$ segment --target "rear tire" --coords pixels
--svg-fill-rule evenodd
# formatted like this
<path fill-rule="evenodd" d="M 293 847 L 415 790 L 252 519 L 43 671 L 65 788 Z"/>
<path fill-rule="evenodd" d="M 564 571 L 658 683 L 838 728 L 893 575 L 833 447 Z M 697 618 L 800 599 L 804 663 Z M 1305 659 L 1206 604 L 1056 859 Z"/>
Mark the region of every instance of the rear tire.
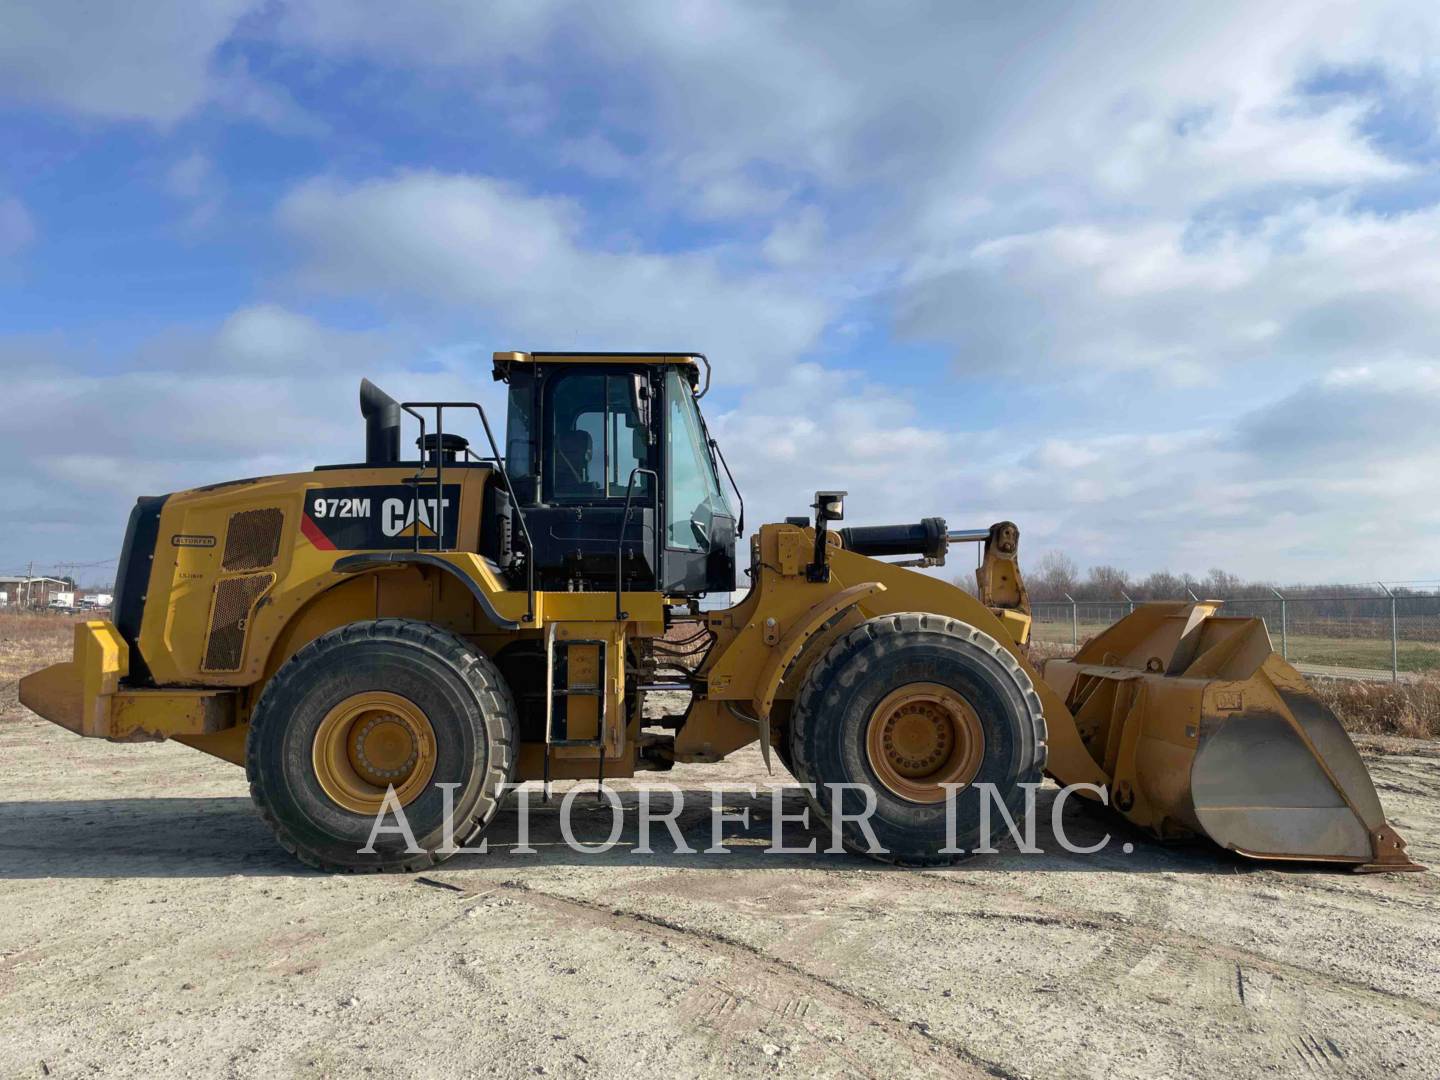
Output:
<path fill-rule="evenodd" d="M 979 840 L 981 783 L 993 784 L 1018 825 L 1026 806 L 1023 785 L 1041 781 L 1046 760 L 1046 730 L 1040 700 L 1027 674 L 1011 654 L 988 635 L 959 620 L 923 613 L 902 613 L 872 618 L 834 643 L 805 676 L 792 716 L 789 748 L 798 780 L 817 786 L 810 805 L 820 819 L 830 826 L 834 784 L 866 784 L 875 792 L 876 808 L 869 822 L 884 853 L 870 851 L 864 831 L 853 821 L 845 821 L 840 836 L 848 850 L 901 865 L 942 865 L 959 861 Z M 941 780 L 967 784 L 955 794 L 955 842 L 961 853 L 947 854 L 946 808 Z M 840 789 L 845 813 L 862 813 L 865 803 L 861 791 Z M 911 724 L 910 734 L 919 736 L 920 749 L 905 746 L 897 724 Z M 992 806 L 992 832 L 1005 828 L 999 812 Z"/>
<path fill-rule="evenodd" d="M 252 798 L 282 845 L 307 864 L 322 869 L 378 871 L 415 870 L 441 862 L 453 852 L 443 851 L 444 784 L 453 784 L 453 842 L 466 847 L 494 818 L 505 783 L 514 779 L 517 707 L 495 664 L 459 637 L 428 622 L 386 619 L 344 625 L 307 644 L 285 663 L 267 685 L 252 715 L 245 756 Z M 372 853 L 365 853 L 387 785 L 395 788 L 419 851 L 407 851 L 407 839 L 393 832 L 375 836 Z M 395 815 L 386 814 L 386 825 L 396 825 Z"/>

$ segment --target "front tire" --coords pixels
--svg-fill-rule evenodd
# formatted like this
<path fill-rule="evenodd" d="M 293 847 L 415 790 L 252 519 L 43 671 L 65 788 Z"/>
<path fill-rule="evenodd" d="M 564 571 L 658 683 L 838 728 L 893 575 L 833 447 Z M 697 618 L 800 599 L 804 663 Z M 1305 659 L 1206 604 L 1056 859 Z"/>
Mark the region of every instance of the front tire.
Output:
<path fill-rule="evenodd" d="M 1039 697 L 1023 667 L 994 638 L 958 620 L 922 612 L 873 617 L 837 641 L 813 666 L 802 683 L 790 725 L 790 750 L 798 780 L 817 785 L 811 808 L 829 826 L 836 793 L 846 814 L 862 813 L 865 803 L 861 790 L 831 785 L 867 785 L 875 794 L 875 811 L 868 821 L 884 852 L 869 851 L 869 839 L 854 820 L 843 823 L 840 836 L 847 849 L 885 861 L 907 865 L 942 865 L 960 860 L 979 840 L 982 784 L 993 784 L 1017 824 L 1024 813 L 1024 784 L 1039 783 L 1046 761 L 1046 729 Z M 963 851 L 947 854 L 946 784 L 965 785 L 955 794 L 955 845 Z M 992 807 L 991 823 L 1003 826 L 999 813 Z"/>
<path fill-rule="evenodd" d="M 418 869 L 438 863 L 452 853 L 444 849 L 444 784 L 453 784 L 453 841 L 463 847 L 482 831 L 496 813 L 504 784 L 514 779 L 517 707 L 495 664 L 459 637 L 425 621 L 385 619 L 351 624 L 332 630 L 299 650 L 272 677 L 252 715 L 246 755 L 252 798 L 282 845 L 307 864 L 322 869 L 382 871 Z M 395 832 L 376 835 L 371 852 L 363 852 L 392 786 L 419 850 Z M 385 824 L 396 825 L 395 815 L 386 814 Z"/>

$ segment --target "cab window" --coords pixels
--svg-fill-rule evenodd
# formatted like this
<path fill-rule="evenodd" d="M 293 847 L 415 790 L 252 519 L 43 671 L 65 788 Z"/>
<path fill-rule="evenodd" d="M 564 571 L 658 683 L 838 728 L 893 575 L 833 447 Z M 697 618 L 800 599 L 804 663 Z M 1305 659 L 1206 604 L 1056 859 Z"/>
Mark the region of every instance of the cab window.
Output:
<path fill-rule="evenodd" d="M 632 469 L 647 464 L 648 438 L 639 411 L 646 388 L 641 376 L 629 373 L 569 372 L 552 381 L 545 416 L 547 490 L 552 497 L 562 500 L 624 499 Z M 648 495 L 648 476 L 642 475 L 636 479 L 636 499 Z"/>

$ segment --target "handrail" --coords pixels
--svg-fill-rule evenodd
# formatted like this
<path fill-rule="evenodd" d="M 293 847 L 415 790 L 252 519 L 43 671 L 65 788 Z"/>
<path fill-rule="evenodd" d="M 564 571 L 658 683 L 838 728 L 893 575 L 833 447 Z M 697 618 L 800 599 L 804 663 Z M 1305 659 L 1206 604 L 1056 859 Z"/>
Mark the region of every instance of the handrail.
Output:
<path fill-rule="evenodd" d="M 444 452 L 441 446 L 443 439 L 443 408 L 472 408 L 478 413 L 499 475 L 510 498 L 513 512 L 517 515 L 526 549 L 527 593 L 527 611 L 522 621 L 533 621 L 536 613 L 535 556 L 534 546 L 525 518 L 492 432 L 485 410 L 478 402 L 443 401 L 402 402 L 401 408 L 417 418 L 421 427 L 420 469 L 415 478 L 419 482 L 426 468 L 425 443 L 426 427 L 424 417 L 416 410 L 433 407 L 436 411 L 435 467 L 437 492 L 434 500 L 437 542 L 437 550 L 444 550 L 443 481 Z M 417 522 L 415 537 L 417 553 L 419 550 L 419 531 Z"/>
<path fill-rule="evenodd" d="M 622 622 L 629 617 L 622 608 L 624 541 L 634 494 L 636 476 L 643 473 L 654 478 L 655 493 L 658 499 L 659 478 L 654 470 L 638 466 L 631 470 L 628 480 L 625 507 L 620 528 L 618 532 L 617 547 L 615 598 L 616 622 Z M 658 564 L 656 568 L 657 574 L 659 570 Z"/>

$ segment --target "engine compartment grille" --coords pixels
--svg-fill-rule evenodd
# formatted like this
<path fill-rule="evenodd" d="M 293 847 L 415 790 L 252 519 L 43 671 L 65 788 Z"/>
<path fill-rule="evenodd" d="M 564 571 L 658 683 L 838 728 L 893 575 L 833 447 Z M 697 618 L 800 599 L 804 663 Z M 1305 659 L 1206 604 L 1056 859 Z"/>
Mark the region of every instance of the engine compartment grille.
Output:
<path fill-rule="evenodd" d="M 216 672 L 237 671 L 242 663 L 249 616 L 256 602 L 275 581 L 274 573 L 260 573 L 219 580 L 215 586 L 212 613 L 203 669 Z"/>
<path fill-rule="evenodd" d="M 263 569 L 274 562 L 278 554 L 285 514 L 278 507 L 240 511 L 232 515 L 228 523 L 222 569 L 226 571 L 246 571 Z"/>

